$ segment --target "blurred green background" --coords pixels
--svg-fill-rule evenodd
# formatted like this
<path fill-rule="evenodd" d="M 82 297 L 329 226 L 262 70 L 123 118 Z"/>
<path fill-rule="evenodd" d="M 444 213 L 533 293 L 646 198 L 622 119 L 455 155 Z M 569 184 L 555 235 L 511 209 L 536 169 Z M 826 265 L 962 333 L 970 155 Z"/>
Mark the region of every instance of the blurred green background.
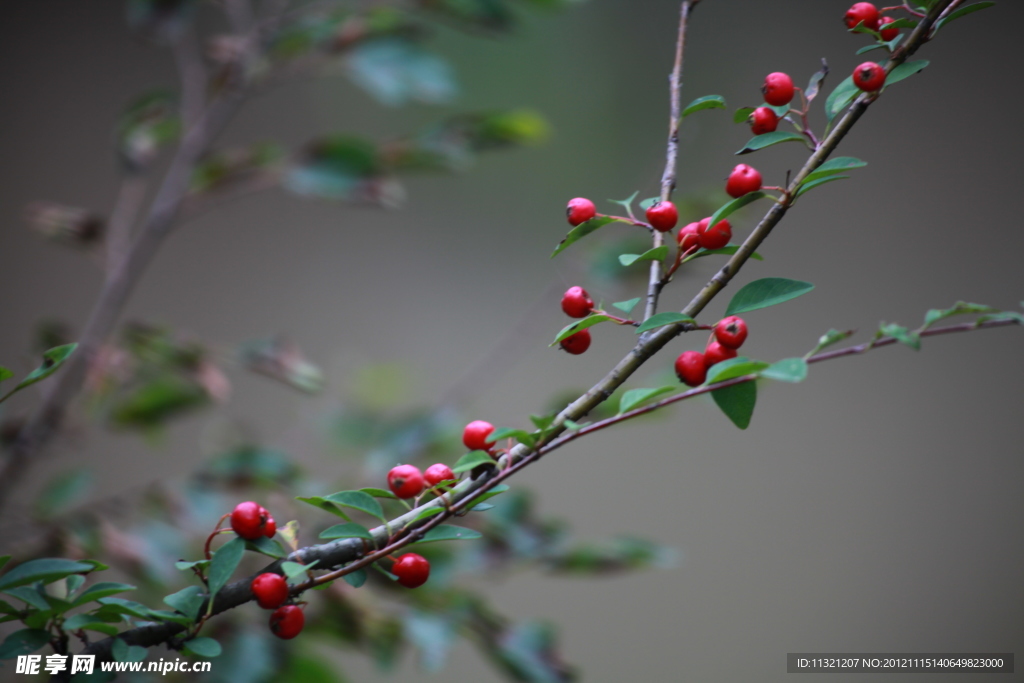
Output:
<path fill-rule="evenodd" d="M 559 12 L 525 11 L 512 34 L 497 40 L 441 28 L 431 47 L 454 65 L 461 93 L 450 106 L 384 108 L 340 75 L 290 84 L 249 102 L 224 138 L 231 144 L 271 138 L 293 145 L 329 132 L 354 131 L 380 139 L 462 110 L 529 106 L 548 118 L 553 133 L 545 146 L 484 156 L 467 174 L 412 177 L 405 205 L 396 212 L 306 200 L 277 191 L 230 203 L 185 225 L 167 244 L 141 283 L 124 318 L 161 323 L 229 353 L 240 341 L 287 332 L 327 374 L 327 391 L 315 399 L 292 393 L 256 376 L 233 373 L 230 402 L 176 422 L 159 440 L 86 428 L 81 417 L 24 486 L 22 504 L 55 472 L 84 464 L 99 474 L 90 495 L 97 500 L 183 477 L 202 462 L 223 424 L 241 424 L 327 482 L 343 470 L 325 431 L 330 412 L 365 389 L 394 410 L 435 402 L 455 386 L 467 396 L 465 417 L 521 428 L 556 395 L 592 386 L 636 341 L 627 330 L 596 328 L 591 351 L 575 358 L 546 347 L 566 321 L 557 304 L 563 289 L 578 284 L 608 303 L 641 295 L 641 281 L 613 281 L 592 271 L 586 247 L 547 258 L 566 229 L 562 208 L 574 196 L 603 200 L 656 194 L 663 163 L 677 2 L 592 0 Z M 786 652 L 1024 652 L 1022 389 L 1021 331 L 1010 329 L 928 340 L 919 354 L 903 347 L 816 366 L 804 385 L 765 385 L 750 428 L 740 433 L 706 400 L 573 443 L 513 481 L 534 490 L 542 513 L 566 518 L 582 538 L 632 532 L 681 549 L 679 566 L 622 577 L 568 581 L 530 572 L 480 586 L 510 617 L 551 619 L 562 627 L 562 650 L 588 680 L 784 680 Z M 951 25 L 920 53 L 932 66 L 884 94 L 839 150 L 870 162 L 851 179 L 815 190 L 791 212 L 739 278 L 788 277 L 816 283 L 809 296 L 746 317 L 752 331 L 744 352 L 767 361 L 804 353 L 829 327 L 873 330 L 880 320 L 917 324 L 925 310 L 962 299 L 1012 309 L 1024 296 L 1023 239 L 1016 201 L 1021 180 L 1019 27 L 1024 23 L 1024 4 L 1005 2 Z M 0 360 L 18 370 L 34 367 L 30 330 L 43 317 L 81 326 L 102 279 L 91 256 L 47 243 L 23 227 L 23 206 L 39 198 L 106 211 L 118 187 L 111 145 L 113 125 L 126 102 L 145 89 L 176 83 L 170 56 L 126 31 L 123 3 L 39 0 L 0 9 L 0 303 Z M 825 56 L 833 70 L 826 92 L 863 60 L 853 52 L 867 41 L 842 30 L 843 0 L 705 0 L 695 14 L 686 54 L 684 102 L 712 92 L 725 96 L 731 110 L 699 112 L 683 125 L 678 194 L 718 192 L 750 130 L 730 123 L 733 108 L 760 103 L 758 88 L 767 71 L 788 71 L 801 85 Z M 806 154 L 785 144 L 744 158 L 776 185 Z M 711 258 L 694 262 L 663 299 L 665 311 L 683 306 L 715 270 Z M 490 680 L 494 673 L 462 643 L 442 677 Z M 668 372 L 675 354 L 702 345 L 703 337 L 678 339 L 632 383 Z M 383 679 L 365 659 L 345 656 L 351 680 Z M 0 522 L 0 539 L 16 537 L 24 513 L 14 508 Z M 736 237 L 744 238 L 759 216 L 756 207 L 733 222 Z M 422 680 L 413 660 L 405 660 L 390 681 Z M 35 399 L 28 395 L 6 409 L 24 412 Z M 727 297 L 708 307 L 708 322 L 723 311 Z M 962 672 L 927 680 L 972 680 Z"/>

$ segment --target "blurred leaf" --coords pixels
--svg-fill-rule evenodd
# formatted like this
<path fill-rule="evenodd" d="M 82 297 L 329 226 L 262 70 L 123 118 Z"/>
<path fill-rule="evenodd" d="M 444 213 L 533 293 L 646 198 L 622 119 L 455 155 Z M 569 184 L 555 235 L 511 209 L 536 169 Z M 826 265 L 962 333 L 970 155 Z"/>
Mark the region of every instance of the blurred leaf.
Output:
<path fill-rule="evenodd" d="M 213 638 L 205 637 L 198 637 L 184 642 L 184 652 L 202 657 L 211 658 L 217 657 L 222 653 L 222 648 L 219 642 Z"/>
<path fill-rule="evenodd" d="M 418 652 L 421 665 L 424 670 L 431 673 L 439 671 L 444 665 L 455 639 L 456 633 L 452 623 L 446 618 L 412 609 L 405 617 L 405 635 Z"/>
<path fill-rule="evenodd" d="M 111 412 L 111 419 L 116 426 L 126 428 L 153 428 L 181 414 L 209 404 L 211 397 L 205 388 L 193 379 L 175 374 L 167 373 L 156 377 L 116 399 Z"/>
<path fill-rule="evenodd" d="M 558 659 L 556 654 L 553 629 L 549 626 L 535 622 L 525 622 L 511 628 L 501 636 L 498 643 L 500 655 L 518 680 L 527 681 L 531 683 L 566 683 L 574 678 Z"/>
<path fill-rule="evenodd" d="M 4 593 L 21 600 L 27 604 L 37 609 L 45 611 L 50 609 L 50 606 L 46 599 L 35 586 L 20 586 L 18 587 L 3 589 Z"/>
<path fill-rule="evenodd" d="M 775 131 L 756 136 L 750 139 L 743 148 L 735 153 L 737 155 L 747 154 L 779 143 L 790 141 L 800 142 L 809 147 L 811 146 L 808 140 L 805 136 L 794 132 L 780 131 Z"/>
<path fill-rule="evenodd" d="M 625 301 L 613 303 L 612 306 L 620 310 L 627 316 L 640 301 L 641 297 L 636 298 Z"/>
<path fill-rule="evenodd" d="M 285 577 L 289 582 L 304 575 L 318 564 L 320 560 L 316 560 L 311 563 L 306 565 L 294 562 L 283 562 L 281 565 L 281 569 Z"/>
<path fill-rule="evenodd" d="M 602 227 L 610 223 L 615 222 L 615 219 L 608 216 L 599 216 L 584 222 L 572 228 L 563 240 L 561 241 L 552 254 L 552 258 L 560 253 L 575 242 Z"/>
<path fill-rule="evenodd" d="M 0 660 L 7 659 L 13 659 L 21 655 L 32 653 L 50 642 L 50 635 L 48 631 L 40 629 L 23 629 L 10 634 L 0 646 Z"/>
<path fill-rule="evenodd" d="M 645 261 L 661 261 L 668 256 L 668 247 L 664 245 L 651 249 L 639 255 L 633 254 L 621 254 L 618 259 L 622 265 L 627 267 L 635 263 Z"/>
<path fill-rule="evenodd" d="M 741 430 L 746 429 L 749 425 L 756 401 L 756 383 L 751 381 L 737 384 L 715 390 L 711 392 L 715 402 L 727 417 Z"/>
<path fill-rule="evenodd" d="M 928 328 L 941 320 L 957 315 L 968 314 L 991 313 L 999 312 L 998 309 L 989 306 L 959 301 L 952 307 L 948 309 L 931 309 L 926 314 L 924 324 L 924 328 Z"/>
<path fill-rule="evenodd" d="M 75 615 L 69 618 L 64 622 L 63 627 L 69 632 L 85 629 L 100 632 L 109 635 L 115 635 L 119 629 L 109 624 L 101 622 L 92 615 L 87 613 Z"/>
<path fill-rule="evenodd" d="M 681 115 L 683 118 L 697 111 L 714 108 L 726 108 L 726 104 L 724 98 L 719 95 L 709 95 L 697 98 L 688 104 L 684 109 Z"/>
<path fill-rule="evenodd" d="M 28 561 L 18 565 L 0 577 L 0 591 L 7 591 L 12 588 L 29 584 L 39 581 L 50 583 L 74 574 L 90 572 L 95 566 L 89 563 L 58 558 L 42 558 Z"/>
<path fill-rule="evenodd" d="M 489 454 L 484 451 L 475 450 L 465 454 L 460 458 L 452 469 L 453 473 L 457 475 L 463 472 L 469 471 L 481 465 L 494 465 L 495 461 Z"/>
<path fill-rule="evenodd" d="M 446 61 L 425 51 L 416 44 L 392 37 L 366 42 L 355 47 L 348 59 L 349 74 L 353 81 L 366 90 L 383 104 L 397 106 L 413 100 L 430 104 L 448 103 L 458 93 L 452 70 Z"/>
<path fill-rule="evenodd" d="M 147 620 L 152 618 L 150 609 L 140 603 L 122 598 L 107 597 L 96 600 L 103 606 L 102 611 L 118 614 L 124 614 L 139 619 L 143 619 Z"/>
<path fill-rule="evenodd" d="M 421 539 L 415 542 L 415 544 L 443 541 L 456 540 L 475 540 L 483 537 L 479 532 L 468 528 L 451 525 L 440 525 L 427 531 Z"/>
<path fill-rule="evenodd" d="M 343 580 L 354 588 L 358 588 L 365 584 L 368 577 L 367 571 L 362 568 L 348 574 L 342 576 Z"/>
<path fill-rule="evenodd" d="M 835 181 L 849 178 L 851 176 L 839 175 L 834 175 L 820 178 L 810 181 L 804 181 L 797 190 L 794 197 L 800 197 L 805 193 L 821 185 Z"/>
<path fill-rule="evenodd" d="M 643 388 L 633 389 L 625 392 L 620 400 L 618 412 L 620 414 L 627 412 L 658 396 L 676 391 L 678 386 L 664 386 L 657 388 Z"/>
<path fill-rule="evenodd" d="M 473 500 L 475 504 L 479 504 L 493 497 L 510 490 L 509 486 L 505 484 L 498 484 L 479 496 L 474 498 Z"/>
<path fill-rule="evenodd" d="M 342 491 L 325 497 L 325 499 L 340 506 L 355 509 L 382 520 L 384 519 L 383 510 L 379 502 L 367 493 L 360 491 Z"/>
<path fill-rule="evenodd" d="M 845 339 L 849 337 L 853 334 L 852 330 L 846 331 L 842 331 L 831 329 L 820 337 L 817 345 L 812 352 L 812 354 Z"/>
<path fill-rule="evenodd" d="M 677 553 L 670 548 L 642 539 L 630 537 L 616 538 L 608 545 L 597 546 L 585 545 L 559 552 L 544 558 L 545 565 L 552 571 L 577 575 L 599 575 L 647 568 L 654 566 L 667 568 L 674 565 L 677 559 Z"/>
<path fill-rule="evenodd" d="M 398 499 L 396 495 L 390 491 L 377 488 L 363 488 L 359 490 L 376 498 Z"/>
<path fill-rule="evenodd" d="M 810 79 L 807 87 L 804 92 L 805 98 L 809 104 L 817 95 L 821 85 L 829 73 L 829 69 L 826 61 L 822 58 L 822 65 L 821 69 L 814 73 Z"/>
<path fill-rule="evenodd" d="M 376 146 L 364 139 L 350 136 L 335 135 L 313 142 L 302 157 L 285 177 L 285 185 L 295 193 L 330 199 L 357 199 L 365 193 L 367 183 L 372 179 L 379 176 L 383 171 Z"/>
<path fill-rule="evenodd" d="M 191 621 L 195 621 L 197 618 L 204 599 L 201 590 L 198 586 L 189 586 L 175 593 L 168 595 L 163 598 L 163 602 L 185 616 Z"/>
<path fill-rule="evenodd" d="M 320 496 L 314 496 L 310 497 L 295 497 L 296 500 L 303 502 L 350 521 L 350 519 L 346 513 L 339 509 L 337 505 Z"/>
<path fill-rule="evenodd" d="M 29 226 L 43 237 L 56 243 L 77 247 L 89 247 L 101 241 L 106 227 L 105 218 L 87 209 L 48 202 L 34 202 L 26 208 L 25 217 Z M 64 344 L 67 339 L 44 346 L 43 348 Z"/>
<path fill-rule="evenodd" d="M 38 516 L 44 519 L 50 518 L 80 500 L 92 484 L 92 476 L 90 471 L 86 469 L 78 469 L 58 475 L 50 480 L 35 500 L 35 509 Z"/>
<path fill-rule="evenodd" d="M 144 95 L 133 102 L 122 115 L 118 125 L 117 136 L 117 152 L 127 171 L 138 172 L 153 164 L 162 149 L 177 140 L 181 131 L 181 124 L 178 114 L 178 104 L 176 95 L 165 91 L 155 91 Z"/>
<path fill-rule="evenodd" d="M 220 589 L 226 584 L 236 569 L 245 552 L 245 541 L 241 538 L 236 536 L 217 549 L 212 558 L 208 575 L 209 595 L 211 599 L 215 598 Z"/>
<path fill-rule="evenodd" d="M 128 584 L 112 582 L 99 582 L 89 587 L 74 600 L 73 606 L 79 606 L 88 602 L 105 598 L 118 593 L 135 590 L 135 586 Z"/>
<path fill-rule="evenodd" d="M 259 143 L 246 147 L 213 152 L 202 159 L 194 166 L 190 183 L 190 190 L 195 193 L 209 192 L 222 189 L 231 185 L 260 178 L 267 179 L 276 176 L 286 156 L 284 148 L 276 143 Z"/>
<path fill-rule="evenodd" d="M 319 393 L 324 387 L 324 377 L 320 368 L 309 362 L 295 344 L 285 339 L 254 341 L 242 346 L 242 364 L 248 369 L 254 372 L 276 380 L 301 391 L 312 394 Z"/>
<path fill-rule="evenodd" d="M 806 379 L 808 368 L 807 362 L 802 358 L 788 358 L 776 362 L 771 365 L 760 373 L 762 377 L 784 382 L 798 383 Z"/>
<path fill-rule="evenodd" d="M 636 330 L 636 334 L 640 334 L 649 330 L 671 324 L 686 323 L 693 323 L 694 321 L 691 317 L 677 312 L 664 312 L 652 316 L 642 323 Z"/>
<path fill-rule="evenodd" d="M 783 278 L 763 278 L 744 285 L 732 298 L 725 312 L 725 316 L 729 316 L 772 306 L 806 294 L 814 288 L 814 284 Z"/>
<path fill-rule="evenodd" d="M 880 330 L 883 334 L 894 338 L 899 342 L 915 350 L 920 350 L 920 337 L 918 333 L 909 331 L 907 328 L 894 323 L 880 325 Z"/>
<path fill-rule="evenodd" d="M 130 646 L 120 638 L 116 638 L 113 642 L 111 651 L 114 661 L 121 662 L 139 662 L 144 661 L 148 654 L 148 649 L 143 647 L 134 645 Z"/>
<path fill-rule="evenodd" d="M 233 450 L 210 460 L 200 474 L 204 477 L 209 477 L 228 486 L 251 486 L 255 484 L 266 486 L 283 485 L 287 486 L 295 480 L 299 472 L 298 467 L 292 463 L 287 455 L 279 451 L 250 444 L 243 444 Z"/>
<path fill-rule="evenodd" d="M 600 323 L 612 320 L 611 316 L 595 313 L 568 325 L 561 330 L 553 341 L 549 346 L 554 346 L 563 340 L 582 330 L 587 329 Z"/>
<path fill-rule="evenodd" d="M 275 672 L 271 678 L 278 683 L 343 683 L 344 679 L 336 670 L 336 662 L 329 664 L 318 657 L 303 653 L 289 655 L 285 668 L 279 672 Z"/>

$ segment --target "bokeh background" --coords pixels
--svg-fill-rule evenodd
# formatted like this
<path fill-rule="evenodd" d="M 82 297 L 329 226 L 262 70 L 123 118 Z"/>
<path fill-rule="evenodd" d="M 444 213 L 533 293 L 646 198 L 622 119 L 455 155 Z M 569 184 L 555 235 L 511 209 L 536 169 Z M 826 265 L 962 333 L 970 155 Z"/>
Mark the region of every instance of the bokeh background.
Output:
<path fill-rule="evenodd" d="M 237 201 L 189 223 L 171 238 L 133 296 L 125 318 L 157 322 L 226 350 L 249 338 L 288 333 L 327 374 L 328 388 L 320 398 L 304 397 L 260 378 L 234 373 L 232 399 L 215 410 L 179 420 L 159 440 L 83 427 L 61 442 L 24 485 L 22 503 L 53 473 L 85 463 L 99 474 L 90 495 L 97 500 L 186 475 L 204 459 L 203 441 L 217 422 L 240 422 L 329 482 L 339 466 L 324 431 L 330 411 L 367 381 L 367 364 L 386 364 L 397 389 L 379 394 L 397 410 L 438 400 L 455 384 L 468 392 L 465 417 L 522 427 L 556 395 L 588 387 L 630 349 L 635 337 L 624 330 L 596 328 L 591 351 L 575 358 L 546 347 L 565 321 L 557 302 L 564 288 L 578 283 L 606 302 L 640 296 L 640 283 L 601 279 L 584 248 L 547 258 L 566 229 L 562 208 L 569 197 L 616 198 L 656 195 L 662 169 L 677 2 L 593 0 L 559 12 L 526 12 L 510 37 L 493 39 L 441 29 L 432 46 L 455 66 L 462 94 L 450 106 L 383 108 L 341 75 L 288 85 L 249 103 L 224 136 L 227 143 L 273 138 L 293 145 L 327 132 L 355 131 L 382 138 L 460 110 L 527 106 L 544 114 L 553 131 L 545 146 L 486 156 L 467 174 L 413 177 L 403 209 L 390 211 L 305 200 L 277 191 Z M 1021 331 L 1009 329 L 927 340 L 919 354 L 902 346 L 814 367 L 805 384 L 764 386 L 749 430 L 739 432 L 706 400 L 575 442 L 518 477 L 514 485 L 532 488 L 543 513 L 566 518 L 582 539 L 637 533 L 680 549 L 678 565 L 617 578 L 566 580 L 530 572 L 480 586 L 512 617 L 549 619 L 562 627 L 562 650 L 588 680 L 784 680 L 787 651 L 1024 652 L 1024 589 Z M 950 25 L 919 57 L 933 60 L 929 69 L 887 92 L 844 141 L 839 153 L 870 162 L 851 179 L 808 193 L 738 278 L 788 277 L 816 283 L 811 295 L 749 315 L 748 355 L 771 360 L 804 353 L 828 328 L 859 328 L 863 339 L 881 320 L 917 324 L 925 310 L 966 300 L 1013 309 L 1024 296 L 1020 210 L 1020 38 L 1024 4 L 1006 2 Z M 0 360 L 19 370 L 32 368 L 31 328 L 43 317 L 81 326 L 102 280 L 90 256 L 46 243 L 23 226 L 24 205 L 40 198 L 107 211 L 118 186 L 111 145 L 113 126 L 124 104 L 145 89 L 176 83 L 170 56 L 127 32 L 121 1 L 7 3 L 0 26 Z M 731 110 L 699 112 L 683 125 L 679 193 L 717 193 L 750 131 L 730 122 L 734 107 L 759 103 L 758 87 L 767 71 L 786 70 L 802 83 L 826 56 L 834 84 L 862 60 L 853 52 L 866 41 L 842 30 L 843 0 L 706 0 L 695 13 L 686 56 L 684 102 L 712 92 L 725 96 Z M 747 158 L 775 185 L 805 157 L 801 148 L 782 145 Z M 714 271 L 708 259 L 695 262 L 662 299 L 666 310 L 681 307 Z M 496 674 L 464 643 L 440 678 L 490 681 Z M 667 372 L 675 355 L 704 341 L 681 337 L 632 384 Z M 366 658 L 344 656 L 351 681 L 385 679 Z M 389 679 L 416 682 L 426 677 L 407 659 Z M 741 238 L 757 220 L 753 210 L 733 223 Z M 24 412 L 36 400 L 30 394 L 7 409 Z M 708 308 L 708 321 L 724 311 L 726 296 Z M 17 509 L 0 523 L 14 534 Z M 972 680 L 962 672 L 927 680 Z"/>

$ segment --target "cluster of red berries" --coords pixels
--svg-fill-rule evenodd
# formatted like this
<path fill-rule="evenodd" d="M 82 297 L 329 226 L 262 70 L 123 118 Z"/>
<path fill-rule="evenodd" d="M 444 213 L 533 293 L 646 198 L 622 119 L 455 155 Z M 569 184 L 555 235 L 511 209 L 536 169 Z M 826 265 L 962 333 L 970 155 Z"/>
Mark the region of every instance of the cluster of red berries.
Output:
<path fill-rule="evenodd" d="M 844 16 L 844 22 L 848 29 L 852 29 L 860 25 L 878 33 L 883 41 L 892 41 L 899 33 L 899 28 L 892 25 L 896 20 L 881 15 L 876 6 L 869 2 L 858 2 L 851 6 Z M 853 81 L 858 88 L 866 92 L 874 92 L 880 90 L 885 83 L 886 75 L 884 68 L 875 62 L 865 62 L 856 67 L 853 73 Z"/>
<path fill-rule="evenodd" d="M 708 370 L 714 365 L 738 355 L 737 351 L 747 338 L 748 329 L 744 320 L 736 316 L 730 316 L 721 320 L 714 326 L 712 338 L 703 353 L 696 351 L 685 351 L 675 360 L 675 371 L 680 380 L 689 386 L 695 387 L 705 383 Z"/>
<path fill-rule="evenodd" d="M 238 503 L 230 515 L 230 522 L 232 530 L 240 537 L 249 541 L 255 541 L 262 537 L 272 538 L 276 533 L 276 522 L 266 509 L 253 501 Z"/>
<path fill-rule="evenodd" d="M 575 285 L 566 291 L 561 301 L 562 310 L 569 316 L 573 318 L 583 318 L 587 316 L 593 311 L 594 303 L 584 288 Z M 582 354 L 590 347 L 591 341 L 590 331 L 585 329 L 578 332 L 564 339 L 559 343 L 562 349 L 574 355 Z"/>
<path fill-rule="evenodd" d="M 289 588 L 287 582 L 281 575 L 273 573 L 263 573 L 254 578 L 250 585 L 252 591 L 260 607 L 273 610 L 269 620 L 269 626 L 272 633 L 276 636 L 283 639 L 291 639 L 295 637 L 302 631 L 305 621 L 303 609 L 298 605 L 292 604 L 284 605 L 288 597 Z"/>

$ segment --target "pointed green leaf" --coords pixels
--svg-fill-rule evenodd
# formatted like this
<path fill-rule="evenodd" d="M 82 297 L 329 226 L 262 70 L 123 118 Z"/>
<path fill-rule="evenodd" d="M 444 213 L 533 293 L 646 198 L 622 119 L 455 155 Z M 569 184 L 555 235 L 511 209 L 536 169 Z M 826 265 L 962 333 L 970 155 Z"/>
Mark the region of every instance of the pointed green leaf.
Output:
<path fill-rule="evenodd" d="M 554 422 L 555 416 L 553 415 L 546 415 L 542 416 L 530 415 L 530 419 L 538 430 L 545 430 Z"/>
<path fill-rule="evenodd" d="M 549 346 L 555 346 L 561 341 L 574 334 L 582 330 L 613 319 L 609 316 L 601 314 L 593 314 L 582 319 L 563 328 L 558 334 L 555 339 Z"/>
<path fill-rule="evenodd" d="M 732 200 L 721 207 L 713 214 L 708 224 L 713 226 L 733 213 L 753 202 L 768 196 L 767 194 L 761 191 L 755 191 Z"/>
<path fill-rule="evenodd" d="M 817 345 L 809 355 L 812 355 L 849 337 L 853 334 L 853 330 L 841 331 L 835 329 L 831 329 L 820 337 Z"/>
<path fill-rule="evenodd" d="M 960 7 L 935 23 L 935 31 L 937 31 L 945 25 L 954 20 L 974 12 L 980 10 L 990 7 L 997 3 L 990 1 L 986 1 Z"/>
<path fill-rule="evenodd" d="M 851 176 L 837 175 L 834 175 L 816 179 L 812 181 L 802 183 L 796 192 L 794 197 L 800 197 L 805 193 L 821 185 L 829 183 L 838 180 L 847 179 Z"/>
<path fill-rule="evenodd" d="M 107 635 L 115 635 L 118 631 L 117 627 L 100 621 L 92 614 L 83 613 L 72 616 L 64 622 L 63 628 L 70 632 L 84 629 L 91 630 L 103 633 Z"/>
<path fill-rule="evenodd" d="M 804 136 L 795 132 L 783 131 L 775 131 L 752 137 L 741 150 L 734 153 L 737 155 L 747 154 L 780 143 L 789 141 L 800 142 L 810 146 L 809 140 Z"/>
<path fill-rule="evenodd" d="M 369 574 L 362 568 L 348 574 L 343 575 L 342 579 L 347 583 L 354 588 L 358 588 L 365 584 Z"/>
<path fill-rule="evenodd" d="M 702 249 L 687 257 L 683 261 L 684 263 L 694 259 L 712 255 L 733 255 L 739 250 L 740 245 L 731 244 L 719 249 L 708 250 Z M 764 261 L 763 257 L 758 252 L 753 252 L 749 257 L 755 260 Z"/>
<path fill-rule="evenodd" d="M 828 122 L 831 123 L 835 116 L 853 101 L 861 91 L 854 83 L 851 75 L 838 84 L 826 100 L 825 107 Z"/>
<path fill-rule="evenodd" d="M 281 569 L 286 579 L 290 581 L 305 574 L 308 571 L 315 567 L 319 562 L 319 560 L 314 560 L 311 564 L 305 565 L 299 563 L 286 561 L 281 564 Z"/>
<path fill-rule="evenodd" d="M 204 599 L 199 586 L 190 586 L 177 592 L 164 597 L 163 602 L 174 609 L 187 617 L 192 621 L 196 620 Z"/>
<path fill-rule="evenodd" d="M 472 499 L 476 505 L 477 504 L 481 503 L 495 496 L 502 494 L 511 488 L 505 484 L 498 484 L 487 491 Z"/>
<path fill-rule="evenodd" d="M 497 429 L 489 435 L 488 440 L 493 441 L 509 438 L 513 438 L 529 448 L 533 448 L 535 444 L 534 436 L 524 430 L 511 428 L 503 428 Z"/>
<path fill-rule="evenodd" d="M 124 614 L 139 619 L 152 619 L 151 610 L 146 606 L 134 601 L 121 598 L 109 597 L 105 598 L 100 598 L 97 602 L 102 605 L 101 612 L 109 612 L 115 614 Z"/>
<path fill-rule="evenodd" d="M 623 254 L 619 255 L 618 259 L 621 265 L 625 266 L 629 266 L 635 263 L 645 261 L 662 261 L 668 255 L 668 247 L 664 245 L 650 249 L 641 255 L 631 254 Z"/>
<path fill-rule="evenodd" d="M 92 571 L 94 566 L 89 563 L 58 558 L 44 558 L 29 561 L 19 565 L 0 577 L 0 591 L 40 581 L 50 583 L 70 575 Z"/>
<path fill-rule="evenodd" d="M 643 388 L 633 389 L 625 392 L 620 401 L 618 413 L 621 414 L 629 411 L 655 397 L 678 390 L 678 386 L 664 386 L 657 388 Z"/>
<path fill-rule="evenodd" d="M 0 366 L 0 382 L 10 378 L 13 376 L 13 372 L 4 366 Z"/>
<path fill-rule="evenodd" d="M 373 536 L 366 527 L 355 523 L 341 523 L 330 527 L 319 534 L 319 538 L 324 539 L 353 538 L 360 538 L 373 542 Z"/>
<path fill-rule="evenodd" d="M 37 609 L 44 611 L 49 610 L 50 606 L 45 597 L 33 586 L 21 586 L 2 591 L 6 594 L 19 599 Z"/>
<path fill-rule="evenodd" d="M 761 372 L 761 376 L 778 381 L 782 381 L 794 383 L 802 382 L 807 377 L 808 367 L 806 361 L 802 358 L 788 358 L 776 362 Z"/>
<path fill-rule="evenodd" d="M 639 203 L 639 208 L 644 211 L 645 211 L 656 203 L 662 200 L 659 195 L 658 196 L 650 197 L 643 200 Z"/>
<path fill-rule="evenodd" d="M 902 63 L 896 67 L 887 75 L 885 83 L 886 87 L 905 79 L 921 71 L 931 63 L 927 60 L 915 60 Z"/>
<path fill-rule="evenodd" d="M 228 581 L 236 569 L 245 551 L 245 541 L 241 538 L 236 536 L 219 548 L 212 557 L 208 578 L 210 597 L 213 598 Z"/>
<path fill-rule="evenodd" d="M 397 497 L 390 491 L 377 488 L 367 487 L 359 490 L 376 498 L 397 499 Z"/>
<path fill-rule="evenodd" d="M 867 163 L 859 159 L 852 157 L 837 157 L 824 162 L 804 179 L 805 184 L 814 180 L 825 177 L 864 167 Z"/>
<path fill-rule="evenodd" d="M 219 642 L 213 638 L 205 637 L 198 637 L 184 643 L 184 648 L 185 652 L 199 656 L 209 658 L 213 658 L 218 656 L 222 653 L 222 648 Z"/>
<path fill-rule="evenodd" d="M 638 297 L 627 301 L 617 302 L 612 304 L 613 307 L 624 312 L 627 316 L 640 301 L 642 297 Z"/>
<path fill-rule="evenodd" d="M 474 469 L 479 466 L 484 465 L 495 465 L 494 459 L 486 452 L 477 450 L 478 451 L 472 451 L 464 455 L 460 458 L 452 469 L 453 473 L 458 474 Z"/>
<path fill-rule="evenodd" d="M 638 195 L 640 191 L 635 191 L 631 196 L 626 199 L 622 200 L 617 200 L 611 199 L 607 200 L 612 203 L 620 205 L 626 211 L 627 215 L 631 214 L 632 203 Z"/>
<path fill-rule="evenodd" d="M 734 123 L 738 124 L 746 122 L 755 109 L 752 107 L 741 107 L 734 112 L 733 121 Z"/>
<path fill-rule="evenodd" d="M 694 321 L 691 317 L 675 312 L 665 312 L 651 316 L 637 328 L 636 333 L 639 334 L 647 331 L 653 329 L 667 325 L 679 323 L 693 323 Z"/>
<path fill-rule="evenodd" d="M 881 325 L 880 330 L 884 335 L 892 337 L 901 343 L 915 350 L 920 350 L 920 336 L 915 332 L 911 332 L 907 328 L 894 323 Z"/>
<path fill-rule="evenodd" d="M 343 491 L 324 497 L 329 501 L 334 503 L 340 506 L 358 510 L 366 513 L 379 519 L 384 519 L 383 510 L 379 502 L 369 494 L 361 491 Z"/>
<path fill-rule="evenodd" d="M 58 370 L 59 368 L 76 349 L 79 344 L 74 343 L 52 348 L 43 353 L 44 360 L 43 363 L 18 384 L 11 393 L 25 388 L 48 377 Z"/>
<path fill-rule="evenodd" d="M 584 222 L 577 226 L 573 227 L 562 241 L 558 245 L 550 257 L 553 258 L 577 241 L 606 225 L 615 221 L 615 219 L 607 216 L 599 216 Z"/>
<path fill-rule="evenodd" d="M 412 521 L 412 523 L 435 516 L 443 511 L 443 509 L 439 507 L 431 507 L 424 510 L 417 515 Z"/>
<path fill-rule="evenodd" d="M 981 315 L 976 322 L 978 324 L 994 321 L 1012 320 L 1020 324 L 1024 325 L 1024 314 L 1018 313 L 1014 311 L 1004 311 L 996 313 Z"/>
<path fill-rule="evenodd" d="M 77 607 L 87 602 L 110 596 L 122 592 L 136 590 L 135 586 L 123 583 L 107 582 L 100 582 L 93 585 L 88 588 L 76 598 L 72 604 Z"/>
<path fill-rule="evenodd" d="M 736 357 L 716 364 L 709 369 L 706 381 L 709 384 L 720 382 L 739 377 L 756 373 L 768 367 L 768 363 L 761 361 L 753 360 L 743 357 Z"/>
<path fill-rule="evenodd" d="M 264 536 L 254 541 L 246 541 L 246 550 L 255 551 L 276 559 L 286 555 L 283 546 L 277 541 Z"/>
<path fill-rule="evenodd" d="M 683 111 L 681 116 L 684 118 L 693 113 L 700 110 L 716 108 L 726 108 L 726 104 L 724 98 L 718 95 L 708 95 L 696 99 L 687 105 Z"/>
<path fill-rule="evenodd" d="M 727 417 L 740 429 L 746 429 L 749 425 L 756 402 L 756 382 L 748 381 L 714 390 L 712 396 L 715 402 Z"/>
<path fill-rule="evenodd" d="M 740 289 L 732 298 L 725 312 L 726 317 L 775 305 L 803 295 L 815 288 L 811 283 L 783 278 L 763 278 L 749 283 Z"/>
<path fill-rule="evenodd" d="M 885 44 L 881 43 L 873 43 L 860 48 L 856 51 L 855 55 L 861 55 L 874 50 L 881 49 L 885 48 Z"/>
<path fill-rule="evenodd" d="M 999 312 L 998 309 L 988 306 L 960 301 L 954 304 L 954 306 L 948 309 L 932 309 L 927 312 L 925 317 L 924 328 L 927 328 L 939 321 L 953 316 L 965 314 L 992 313 Z"/>
<path fill-rule="evenodd" d="M 440 525 L 427 531 L 423 537 L 415 543 L 422 543 L 453 540 L 474 540 L 482 538 L 482 534 L 472 529 L 450 525 Z"/>

